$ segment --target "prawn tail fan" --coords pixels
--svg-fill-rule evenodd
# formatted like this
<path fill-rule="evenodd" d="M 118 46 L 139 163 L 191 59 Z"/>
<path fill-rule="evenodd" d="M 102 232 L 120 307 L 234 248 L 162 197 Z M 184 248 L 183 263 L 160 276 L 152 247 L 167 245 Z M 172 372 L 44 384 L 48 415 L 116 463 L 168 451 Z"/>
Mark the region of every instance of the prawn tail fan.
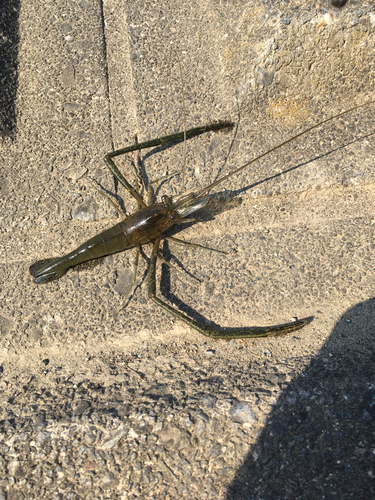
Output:
<path fill-rule="evenodd" d="M 38 261 L 31 265 L 29 269 L 30 274 L 34 279 L 34 283 L 38 284 L 42 284 L 50 282 L 58 279 L 65 275 L 68 270 L 71 266 L 67 265 L 66 258 L 56 257 Z"/>

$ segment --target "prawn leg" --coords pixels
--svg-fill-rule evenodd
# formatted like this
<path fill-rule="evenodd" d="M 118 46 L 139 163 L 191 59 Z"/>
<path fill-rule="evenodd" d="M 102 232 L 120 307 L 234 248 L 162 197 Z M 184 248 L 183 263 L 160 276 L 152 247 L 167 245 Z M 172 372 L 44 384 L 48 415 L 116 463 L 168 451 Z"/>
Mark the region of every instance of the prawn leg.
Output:
<path fill-rule="evenodd" d="M 302 328 L 309 322 L 306 320 L 302 320 L 291 323 L 268 327 L 252 327 L 240 329 L 215 330 L 204 325 L 190 318 L 168 304 L 156 296 L 156 264 L 158 256 L 158 250 L 161 238 L 156 238 L 151 257 L 149 268 L 148 293 L 148 297 L 161 307 L 171 314 L 202 334 L 213 339 L 235 339 L 271 337 L 288 334 Z"/>
<path fill-rule="evenodd" d="M 228 255 L 228 252 L 223 251 L 215 249 L 209 247 L 194 243 L 185 241 L 171 236 L 167 236 L 169 237 L 164 237 L 165 240 L 171 241 L 179 245 L 192 247 L 193 248 L 201 249 L 206 250 L 225 255 Z"/>
<path fill-rule="evenodd" d="M 94 189 L 103 197 L 109 202 L 116 211 L 118 215 L 121 214 L 126 215 L 120 206 L 110 197 L 102 186 L 93 178 L 89 176 L 87 178 Z"/>
<path fill-rule="evenodd" d="M 145 208 L 147 205 L 137 191 L 125 178 L 121 173 L 115 164 L 112 158 L 131 152 L 138 151 L 147 148 L 155 147 L 178 141 L 185 138 L 188 139 L 210 131 L 217 131 L 226 128 L 231 128 L 235 125 L 231 122 L 220 122 L 205 126 L 194 128 L 174 134 L 169 135 L 143 142 L 134 144 L 130 146 L 108 153 L 104 158 L 105 163 L 111 172 L 124 188 L 128 190 L 131 195 L 136 199 L 140 206 Z"/>

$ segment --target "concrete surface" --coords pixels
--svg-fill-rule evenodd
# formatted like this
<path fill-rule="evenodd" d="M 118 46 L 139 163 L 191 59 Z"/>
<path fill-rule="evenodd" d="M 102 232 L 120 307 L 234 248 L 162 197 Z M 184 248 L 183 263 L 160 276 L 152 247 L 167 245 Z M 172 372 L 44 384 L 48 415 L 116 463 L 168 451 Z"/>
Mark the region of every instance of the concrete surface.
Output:
<path fill-rule="evenodd" d="M 95 0 L 43 2 L 26 0 L 11 2 L 1 15 L 15 28 L 3 33 L 7 91 L 2 93 L 1 130 L 1 313 L 1 498 L 360 498 L 373 497 L 375 467 L 373 361 L 374 309 L 374 103 L 347 114 L 289 144 L 215 189 L 209 208 L 179 234 L 181 238 L 231 252 L 229 257 L 167 244 L 163 254 L 189 273 L 186 277 L 160 268 L 160 294 L 196 319 L 226 327 L 276 324 L 313 315 L 316 319 L 297 335 L 261 341 L 209 341 L 147 301 L 147 260 L 140 260 L 137 286 L 123 309 L 124 295 L 132 278 L 132 252 L 109 257 L 84 268 L 72 270 L 58 282 L 36 287 L 28 274 L 29 265 L 40 258 L 61 255 L 118 220 L 112 206 L 91 187 L 89 175 L 123 201 L 128 214 L 136 205 L 114 182 L 101 160 L 106 152 L 133 142 L 135 133 L 141 141 L 183 129 L 185 123 L 177 53 L 181 61 L 188 128 L 226 118 L 237 123 L 234 133 L 210 134 L 187 142 L 187 188 L 203 186 L 304 129 L 349 108 L 374 99 L 375 59 L 375 8 L 368 3 L 351 1 L 341 12 L 327 5 L 296 2 L 128 2 Z M 142 154 L 148 181 L 183 167 L 183 145 L 162 151 L 152 150 Z M 182 178 L 176 177 L 162 186 L 159 194 L 179 193 Z M 121 159 L 117 165 L 131 179 L 130 159 Z M 165 84 L 170 56 L 170 79 Z"/>

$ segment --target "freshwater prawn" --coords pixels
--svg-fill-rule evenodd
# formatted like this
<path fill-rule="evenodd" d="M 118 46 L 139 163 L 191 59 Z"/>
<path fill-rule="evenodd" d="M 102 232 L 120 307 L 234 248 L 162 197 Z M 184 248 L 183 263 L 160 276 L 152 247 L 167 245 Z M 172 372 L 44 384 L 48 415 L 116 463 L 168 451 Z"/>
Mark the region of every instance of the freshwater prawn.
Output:
<path fill-rule="evenodd" d="M 211 328 L 190 318 L 158 297 L 156 293 L 156 265 L 159 255 L 159 246 L 162 239 L 169 239 L 183 243 L 182 241 L 167 236 L 166 231 L 173 226 L 193 221 L 189 216 L 206 206 L 209 201 L 208 194 L 212 189 L 267 155 L 325 123 L 372 103 L 368 101 L 325 120 L 272 148 L 198 191 L 190 191 L 174 196 L 163 195 L 159 202 L 147 205 L 140 194 L 125 178 L 114 163 L 113 158 L 124 154 L 191 138 L 210 131 L 214 132 L 234 127 L 233 122 L 221 122 L 176 133 L 116 150 L 107 154 L 104 158 L 105 163 L 114 176 L 133 197 L 137 202 L 140 209 L 120 222 L 90 239 L 66 255 L 37 261 L 30 266 L 29 271 L 36 284 L 43 284 L 59 279 L 67 273 L 69 269 L 85 262 L 147 244 L 152 242 L 153 246 L 149 267 L 148 288 L 148 297 L 161 307 L 199 332 L 206 336 L 217 339 L 256 338 L 284 335 L 302 329 L 312 318 L 308 318 L 289 323 L 267 327 L 252 327 L 217 329 Z"/>

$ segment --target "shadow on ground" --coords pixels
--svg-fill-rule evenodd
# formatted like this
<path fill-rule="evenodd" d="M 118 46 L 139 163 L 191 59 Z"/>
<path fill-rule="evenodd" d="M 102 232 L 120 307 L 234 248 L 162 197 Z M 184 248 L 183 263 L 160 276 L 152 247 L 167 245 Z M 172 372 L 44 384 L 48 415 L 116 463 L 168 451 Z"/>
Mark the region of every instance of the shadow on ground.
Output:
<path fill-rule="evenodd" d="M 227 500 L 325 499 L 375 499 L 375 298 L 359 304 L 347 311 L 338 322 L 324 347 L 303 374 L 291 383 L 279 399 L 255 445 L 251 450 L 228 490 Z"/>
<path fill-rule="evenodd" d="M 7 0 L 9 1 L 0 3 L 0 55 L 1 53 L 0 63 L 0 137 L 10 136 L 15 131 L 16 123 L 15 103 L 18 85 L 18 77 L 17 73 L 18 67 L 18 47 L 19 43 L 18 22 L 18 16 L 20 8 L 20 0 Z"/>

